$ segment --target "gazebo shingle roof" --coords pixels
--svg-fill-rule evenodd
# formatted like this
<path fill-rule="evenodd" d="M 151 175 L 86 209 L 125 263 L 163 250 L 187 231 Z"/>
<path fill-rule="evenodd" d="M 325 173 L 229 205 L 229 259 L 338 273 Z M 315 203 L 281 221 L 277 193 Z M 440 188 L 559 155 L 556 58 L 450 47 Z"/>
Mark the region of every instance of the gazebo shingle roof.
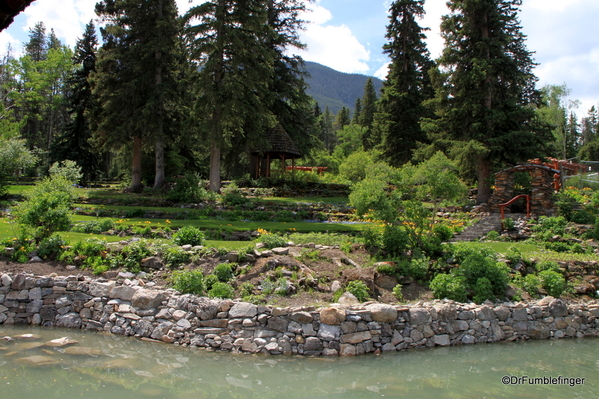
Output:
<path fill-rule="evenodd" d="M 265 131 L 265 138 L 269 148 L 262 150 L 256 150 L 252 151 L 252 155 L 265 154 L 281 154 L 285 156 L 285 158 L 300 158 L 301 154 L 284 128 L 279 123 L 276 126 Z"/>

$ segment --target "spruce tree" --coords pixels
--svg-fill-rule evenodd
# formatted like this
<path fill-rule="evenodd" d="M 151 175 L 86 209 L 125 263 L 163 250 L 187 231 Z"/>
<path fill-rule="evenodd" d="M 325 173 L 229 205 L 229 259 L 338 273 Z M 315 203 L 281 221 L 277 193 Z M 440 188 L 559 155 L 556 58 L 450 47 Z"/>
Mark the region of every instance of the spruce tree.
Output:
<path fill-rule="evenodd" d="M 222 156 L 240 136 L 253 143 L 259 142 L 261 133 L 268 127 L 274 125 L 275 120 L 271 107 L 271 97 L 268 91 L 271 86 L 271 78 L 274 74 L 274 55 L 267 45 L 265 40 L 272 31 L 268 24 L 268 9 L 261 0 L 210 0 L 189 10 L 185 17 L 187 22 L 185 30 L 189 53 L 198 70 L 196 88 L 198 95 L 193 111 L 201 134 L 210 145 L 209 189 L 216 192 L 220 190 Z"/>
<path fill-rule="evenodd" d="M 388 43 L 383 46 L 384 53 L 390 57 L 391 61 L 386 79 L 383 84 L 374 119 L 374 126 L 381 138 L 381 147 L 385 157 L 392 166 L 400 166 L 410 160 L 418 142 L 427 142 L 420 125 L 421 118 L 429 114 L 423 105 L 424 101 L 430 99 L 433 95 L 428 73 L 434 64 L 431 60 L 424 41 L 426 37 L 424 33 L 425 29 L 420 27 L 415 19 L 424 17 L 423 0 L 397 0 L 391 4 L 386 36 Z"/>
<path fill-rule="evenodd" d="M 98 97 L 101 108 L 94 116 L 96 138 L 106 148 L 120 148 L 126 143 L 133 142 L 131 191 L 138 192 L 143 188 L 141 177 L 143 141 L 152 144 L 155 156 L 155 172 L 154 189 L 162 189 L 165 183 L 164 145 L 168 135 L 165 129 L 177 104 L 178 91 L 177 82 L 180 58 L 177 53 L 180 49 L 177 45 L 179 30 L 175 0 L 149 0 L 141 4 L 134 0 L 106 0 L 96 4 L 96 13 L 107 23 L 101 30 L 104 42 L 98 54 L 97 71 L 94 75 L 94 92 Z"/>
<path fill-rule="evenodd" d="M 542 130 L 534 125 L 535 113 L 532 104 L 538 103 L 539 96 L 535 86 L 537 79 L 533 73 L 534 63 L 530 52 L 526 47 L 517 16 L 522 0 L 450 0 L 448 4 L 451 14 L 443 17 L 441 31 L 445 41 L 445 48 L 439 61 L 442 72 L 436 74 L 436 112 L 439 119 L 425 121 L 426 127 L 434 146 L 448 150 L 458 161 L 462 169 L 474 171 L 478 184 L 477 203 L 487 202 L 491 195 L 492 175 L 494 168 L 508 162 L 514 163 L 541 155 L 545 143 L 551 139 L 542 135 Z"/>
<path fill-rule="evenodd" d="M 25 45 L 25 54 L 30 56 L 31 60 L 35 62 L 41 61 L 46 59 L 47 55 L 47 42 L 46 29 L 44 23 L 40 21 L 34 25 L 34 27 L 29 29 L 29 41 Z"/>
<path fill-rule="evenodd" d="M 51 147 L 50 159 L 51 163 L 60 161 L 69 160 L 75 161 L 82 169 L 82 184 L 88 183 L 96 178 L 99 167 L 98 157 L 90 142 L 91 136 L 91 131 L 87 113 L 93 110 L 94 104 L 89 78 L 90 74 L 95 70 L 96 54 L 98 43 L 94 24 L 91 20 L 86 26 L 83 36 L 77 41 L 73 58 L 73 62 L 78 69 L 74 71 L 68 80 L 69 91 L 66 97 L 71 117 L 70 122 L 66 125 L 62 134 L 56 139 Z"/>
<path fill-rule="evenodd" d="M 361 100 L 361 108 L 359 124 L 367 129 L 363 138 L 364 142 L 364 148 L 369 149 L 373 148 L 378 142 L 378 137 L 373 134 L 372 125 L 373 127 L 374 116 L 376 109 L 377 94 L 371 77 L 369 77 L 366 82 L 364 88 L 364 94 Z"/>
<path fill-rule="evenodd" d="M 334 128 L 337 132 L 338 131 L 342 129 L 346 126 L 350 124 L 350 120 L 349 111 L 344 105 L 336 115 L 334 124 Z"/>

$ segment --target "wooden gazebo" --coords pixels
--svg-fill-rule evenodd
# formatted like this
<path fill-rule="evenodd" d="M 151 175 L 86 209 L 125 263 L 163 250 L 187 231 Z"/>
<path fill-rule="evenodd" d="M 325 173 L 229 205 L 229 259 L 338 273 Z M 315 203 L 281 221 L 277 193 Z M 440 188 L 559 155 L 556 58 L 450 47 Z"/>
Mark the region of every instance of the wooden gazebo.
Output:
<path fill-rule="evenodd" d="M 271 161 L 277 159 L 281 161 L 281 169 L 284 173 L 286 169 L 286 161 L 291 158 L 292 166 L 295 166 L 295 159 L 300 158 L 301 154 L 284 128 L 278 124 L 265 132 L 265 142 L 267 146 L 260 150 L 255 150 L 251 152 L 251 172 L 252 178 L 256 179 L 260 177 L 270 177 L 271 173 Z"/>

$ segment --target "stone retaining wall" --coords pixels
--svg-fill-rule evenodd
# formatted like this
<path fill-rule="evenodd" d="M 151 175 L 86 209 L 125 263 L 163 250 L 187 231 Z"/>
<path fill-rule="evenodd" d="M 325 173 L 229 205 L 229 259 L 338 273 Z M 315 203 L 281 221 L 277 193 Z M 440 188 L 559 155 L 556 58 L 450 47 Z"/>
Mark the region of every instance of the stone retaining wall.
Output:
<path fill-rule="evenodd" d="M 436 301 L 414 305 L 393 305 L 370 303 L 348 307 L 327 307 L 278 308 L 228 300 L 215 300 L 141 285 L 138 280 L 109 281 L 100 279 L 94 280 L 80 276 L 58 277 L 39 277 L 23 274 L 14 275 L 2 274 L 0 288 L 0 324 L 26 324 L 97 330 L 188 346 L 248 353 L 350 356 L 374 352 L 403 350 L 412 347 L 431 347 L 518 340 L 595 336 L 599 336 L 599 301 L 571 304 L 549 297 L 535 303 L 486 305 L 462 304 L 451 301 Z"/>

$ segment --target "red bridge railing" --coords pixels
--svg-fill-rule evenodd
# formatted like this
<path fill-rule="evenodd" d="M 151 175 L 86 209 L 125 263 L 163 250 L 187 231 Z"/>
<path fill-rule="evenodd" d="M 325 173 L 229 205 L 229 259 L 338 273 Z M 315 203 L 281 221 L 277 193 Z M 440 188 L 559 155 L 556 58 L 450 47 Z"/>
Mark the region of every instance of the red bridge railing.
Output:
<path fill-rule="evenodd" d="M 521 194 L 513 198 L 507 202 L 503 204 L 499 204 L 500 212 L 501 217 L 500 215 L 502 225 L 502 229 L 504 228 L 503 224 L 503 220 L 505 217 L 504 213 L 505 207 L 510 205 L 514 203 L 516 201 L 521 198 L 525 198 L 526 202 L 526 211 L 527 217 L 530 217 L 530 206 L 531 200 L 530 196 L 525 194 Z"/>

